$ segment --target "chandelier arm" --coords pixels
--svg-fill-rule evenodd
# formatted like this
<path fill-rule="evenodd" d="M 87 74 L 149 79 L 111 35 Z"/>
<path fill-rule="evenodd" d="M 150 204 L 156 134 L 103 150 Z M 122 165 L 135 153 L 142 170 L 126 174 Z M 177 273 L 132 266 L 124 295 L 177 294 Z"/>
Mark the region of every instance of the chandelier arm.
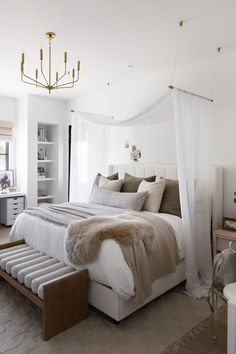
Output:
<path fill-rule="evenodd" d="M 46 83 L 46 86 L 49 86 L 49 84 L 43 72 L 43 68 L 42 61 L 41 59 L 41 73 Z"/>
<path fill-rule="evenodd" d="M 31 84 L 35 86 L 36 83 L 37 85 L 37 86 L 41 87 L 46 88 L 47 86 L 40 82 L 35 80 L 35 79 L 32 78 L 27 75 L 23 72 L 21 74 L 21 79 L 23 82 Z M 23 80 L 23 77 L 29 78 L 28 79 L 33 81 L 35 83 L 30 83 Z"/>
<path fill-rule="evenodd" d="M 72 88 L 74 85 L 75 81 L 69 81 L 71 82 L 67 82 L 63 84 L 59 85 L 56 87 L 55 86 L 55 90 L 57 88 L 62 88 L 66 86 L 67 85 L 73 84 L 71 85 L 73 85 Z"/>
<path fill-rule="evenodd" d="M 60 86 L 52 88 L 55 90 L 58 89 L 63 89 L 72 88 L 75 86 L 73 85 L 69 86 L 65 86 L 61 87 Z"/>
<path fill-rule="evenodd" d="M 24 81 L 26 80 L 21 79 L 22 82 L 28 84 L 32 85 L 37 88 L 48 88 L 46 86 L 36 85 L 35 83 Z"/>
<path fill-rule="evenodd" d="M 66 62 L 65 65 L 65 70 L 63 75 L 62 73 L 62 76 L 57 80 L 53 83 L 52 87 L 55 87 L 55 84 L 57 87 L 58 82 L 65 76 L 67 71 L 66 66 L 67 68 Z"/>
<path fill-rule="evenodd" d="M 77 78 L 78 79 L 68 82 L 67 82 L 63 84 L 56 86 L 59 87 L 60 87 L 68 85 L 73 84 L 73 87 L 75 83 L 79 81 L 79 72 Z"/>

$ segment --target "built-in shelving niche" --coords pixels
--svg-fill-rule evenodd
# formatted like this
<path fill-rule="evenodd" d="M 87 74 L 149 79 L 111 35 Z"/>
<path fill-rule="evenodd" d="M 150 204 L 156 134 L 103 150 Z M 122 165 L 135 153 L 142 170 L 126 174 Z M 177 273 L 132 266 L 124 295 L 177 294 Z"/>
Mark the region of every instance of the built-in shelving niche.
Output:
<path fill-rule="evenodd" d="M 57 203 L 58 195 L 58 126 L 44 123 L 38 123 L 38 139 L 37 143 L 38 147 L 37 152 L 38 152 L 37 161 L 37 198 L 38 204 L 43 203 Z"/>

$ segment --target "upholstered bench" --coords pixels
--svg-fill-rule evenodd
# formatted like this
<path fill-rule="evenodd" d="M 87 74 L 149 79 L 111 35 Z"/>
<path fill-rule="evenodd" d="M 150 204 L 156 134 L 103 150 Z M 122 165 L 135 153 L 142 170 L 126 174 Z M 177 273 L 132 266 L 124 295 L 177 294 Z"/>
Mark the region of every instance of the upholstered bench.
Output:
<path fill-rule="evenodd" d="M 43 339 L 47 340 L 74 325 L 87 317 L 88 311 L 88 270 L 76 271 L 71 267 L 45 254 L 34 249 L 26 244 L 24 240 L 21 240 L 0 245 L 0 279 L 6 281 L 22 293 L 26 297 L 43 311 Z"/>

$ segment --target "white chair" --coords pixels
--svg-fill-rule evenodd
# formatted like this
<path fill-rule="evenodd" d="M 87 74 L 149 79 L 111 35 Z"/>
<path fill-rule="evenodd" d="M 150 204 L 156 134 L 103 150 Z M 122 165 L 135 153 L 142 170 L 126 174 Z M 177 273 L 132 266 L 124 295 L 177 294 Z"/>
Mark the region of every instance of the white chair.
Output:
<path fill-rule="evenodd" d="M 225 297 L 228 301 L 228 309 L 227 330 L 227 354 L 236 354 L 236 283 L 231 283 L 227 285 L 226 285 L 223 292 Z"/>

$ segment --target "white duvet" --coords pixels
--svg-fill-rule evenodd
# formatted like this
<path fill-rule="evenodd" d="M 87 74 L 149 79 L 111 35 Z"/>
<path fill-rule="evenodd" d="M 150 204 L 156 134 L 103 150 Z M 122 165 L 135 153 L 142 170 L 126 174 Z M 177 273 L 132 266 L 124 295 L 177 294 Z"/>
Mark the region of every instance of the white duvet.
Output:
<path fill-rule="evenodd" d="M 96 262 L 82 266 L 75 267 L 79 270 L 85 268 L 89 270 L 89 277 L 90 279 L 108 286 L 112 288 L 119 296 L 126 300 L 127 300 L 134 295 L 134 284 L 132 274 L 124 259 L 120 246 L 113 240 L 104 240 L 102 245 L 98 259 Z M 10 237 L 11 241 L 23 239 L 31 246 L 69 265 L 71 265 L 67 258 L 64 245 L 65 235 L 65 227 L 59 226 L 45 221 L 34 216 L 22 212 L 18 217 L 12 229 Z M 151 213 L 164 219 L 173 227 L 178 245 L 180 260 L 183 260 L 184 256 L 184 244 L 182 228 L 182 219 L 173 215 L 160 213 L 156 214 Z M 115 210 L 119 213 L 125 210 L 101 206 L 96 205 L 96 208 Z M 150 213 L 141 211 L 141 213 Z"/>

